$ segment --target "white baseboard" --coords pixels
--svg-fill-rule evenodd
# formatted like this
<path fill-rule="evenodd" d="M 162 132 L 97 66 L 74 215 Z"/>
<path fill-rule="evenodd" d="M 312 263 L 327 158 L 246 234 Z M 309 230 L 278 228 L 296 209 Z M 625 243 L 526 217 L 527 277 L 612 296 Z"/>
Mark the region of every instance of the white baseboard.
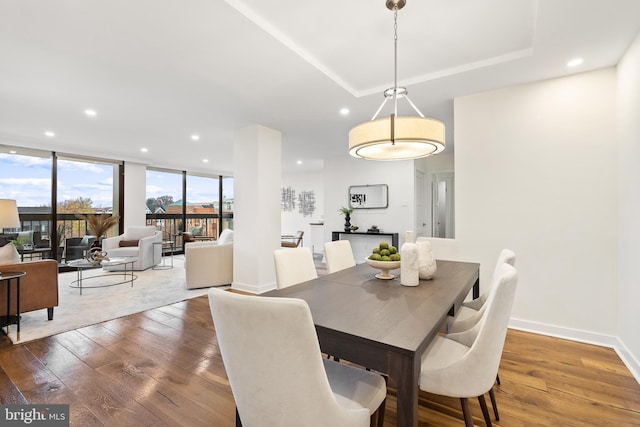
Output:
<path fill-rule="evenodd" d="M 241 291 L 255 294 L 259 294 L 270 291 L 276 289 L 276 283 L 274 282 L 260 285 L 243 283 L 235 281 L 232 284 L 232 289 Z"/>
<path fill-rule="evenodd" d="M 602 334 L 581 330 L 563 327 L 518 319 L 511 318 L 509 324 L 510 328 L 569 340 L 611 348 L 615 351 L 640 385 L 640 364 L 637 359 L 617 336 Z"/>

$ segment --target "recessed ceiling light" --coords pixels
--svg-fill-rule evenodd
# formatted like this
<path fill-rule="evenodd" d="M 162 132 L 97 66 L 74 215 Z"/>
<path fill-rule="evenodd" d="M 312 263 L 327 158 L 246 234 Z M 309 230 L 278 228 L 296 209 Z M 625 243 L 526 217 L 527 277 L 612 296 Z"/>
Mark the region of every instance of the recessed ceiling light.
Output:
<path fill-rule="evenodd" d="M 97 112 L 95 110 L 89 109 L 87 109 L 83 112 L 88 116 L 93 117 L 97 115 Z"/>
<path fill-rule="evenodd" d="M 14 150 L 10 150 L 9 153 L 11 154 L 15 154 L 18 152 Z"/>
<path fill-rule="evenodd" d="M 208 163 L 209 161 L 209 160 L 205 158 L 206 159 L 201 160 L 204 162 L 202 163 Z"/>
<path fill-rule="evenodd" d="M 303 163 L 301 160 L 298 160 L 296 163 L 299 165 Z"/>
<path fill-rule="evenodd" d="M 200 136 L 196 134 L 192 134 L 191 137 L 192 140 L 197 141 L 200 139 Z"/>
<path fill-rule="evenodd" d="M 148 148 L 144 147 L 140 149 L 141 152 L 145 152 L 145 153 L 149 151 Z"/>
<path fill-rule="evenodd" d="M 55 137 L 55 133 L 51 131 L 47 131 L 43 133 L 45 134 L 44 135 L 48 137 Z"/>
<path fill-rule="evenodd" d="M 348 115 L 350 112 L 351 111 L 347 108 L 341 108 L 340 110 L 340 114 L 343 115 Z"/>
<path fill-rule="evenodd" d="M 584 62 L 582 58 L 577 58 L 570 60 L 567 64 L 568 67 L 575 67 L 580 65 Z"/>

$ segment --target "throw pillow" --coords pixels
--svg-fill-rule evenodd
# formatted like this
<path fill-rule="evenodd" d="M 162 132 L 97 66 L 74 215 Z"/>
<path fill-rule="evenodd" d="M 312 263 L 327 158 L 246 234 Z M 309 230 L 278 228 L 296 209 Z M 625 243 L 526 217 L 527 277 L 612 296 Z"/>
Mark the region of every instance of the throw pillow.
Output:
<path fill-rule="evenodd" d="M 139 241 L 137 240 L 120 240 L 119 243 L 119 247 L 137 247 Z"/>
<path fill-rule="evenodd" d="M 19 263 L 20 261 L 20 256 L 16 248 L 13 244 L 7 244 L 4 246 L 0 247 L 0 265 L 5 265 Z"/>

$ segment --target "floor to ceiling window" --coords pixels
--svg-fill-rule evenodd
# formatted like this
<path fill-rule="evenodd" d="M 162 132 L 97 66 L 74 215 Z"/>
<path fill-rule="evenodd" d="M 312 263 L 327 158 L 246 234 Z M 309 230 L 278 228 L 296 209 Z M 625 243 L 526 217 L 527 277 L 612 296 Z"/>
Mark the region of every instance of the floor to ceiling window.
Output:
<path fill-rule="evenodd" d="M 18 205 L 21 223 L 20 232 L 32 232 L 34 251 L 19 249 L 23 255 L 28 254 L 43 257 L 56 257 L 61 261 L 65 256 L 67 244 L 71 238 L 81 239 L 88 233 L 86 220 L 78 218 L 77 214 L 94 215 L 119 213 L 121 191 L 119 187 L 118 172 L 121 163 L 107 160 L 86 158 L 68 155 L 61 155 L 51 152 L 0 145 L 0 198 L 16 199 Z M 111 233 L 117 232 L 115 226 Z M 31 242 L 27 242 L 27 247 L 31 246 Z"/>
<path fill-rule="evenodd" d="M 183 247 L 183 232 L 188 232 L 197 240 L 217 239 L 221 231 L 226 228 L 233 228 L 233 178 L 216 175 L 199 175 L 176 171 L 152 168 L 147 168 L 146 181 L 147 188 L 146 193 L 147 223 L 163 230 L 165 240 L 172 239 L 178 251 Z"/>
<path fill-rule="evenodd" d="M 24 256 L 24 247 L 49 248 L 53 237 L 51 233 L 51 200 L 52 158 L 51 153 L 36 150 L 18 149 L 14 147 L 0 146 L 0 198 L 16 200 L 18 208 L 21 225 L 19 229 L 0 230 L 3 236 L 0 240 L 0 247 L 12 240 Z M 19 232 L 21 238 L 17 240 Z M 50 254 L 39 253 L 46 256 Z"/>

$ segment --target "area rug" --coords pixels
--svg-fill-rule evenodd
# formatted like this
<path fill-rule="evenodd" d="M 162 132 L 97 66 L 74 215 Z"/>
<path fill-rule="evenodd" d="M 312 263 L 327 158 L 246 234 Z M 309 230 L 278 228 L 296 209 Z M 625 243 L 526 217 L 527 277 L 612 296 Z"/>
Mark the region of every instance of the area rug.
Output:
<path fill-rule="evenodd" d="M 84 288 L 81 296 L 78 289 L 69 286 L 77 277 L 76 272 L 67 272 L 59 274 L 59 306 L 55 308 L 53 321 L 48 321 L 46 309 L 22 314 L 20 341 L 16 335 L 16 325 L 11 325 L 9 337 L 14 344 L 26 342 L 143 311 L 167 305 L 206 294 L 208 289 L 200 289 L 188 290 L 185 285 L 184 256 L 175 256 L 173 269 L 139 271 L 134 273 L 137 277 L 132 288 L 129 283 L 99 288 Z M 105 273 L 101 268 L 83 271 L 86 286 L 110 283 L 121 280 L 115 277 L 87 279 L 89 277 Z"/>

